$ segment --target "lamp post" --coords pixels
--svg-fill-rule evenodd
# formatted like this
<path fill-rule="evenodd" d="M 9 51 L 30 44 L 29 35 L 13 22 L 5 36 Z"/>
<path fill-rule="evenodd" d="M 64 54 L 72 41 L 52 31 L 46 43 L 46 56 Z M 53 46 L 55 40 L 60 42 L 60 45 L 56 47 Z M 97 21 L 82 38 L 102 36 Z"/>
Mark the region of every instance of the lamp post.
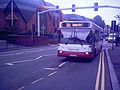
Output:
<path fill-rule="evenodd" d="M 38 11 L 37 14 L 37 18 L 38 24 L 37 22 L 38 26 L 38 36 L 40 36 L 40 16 Z"/>

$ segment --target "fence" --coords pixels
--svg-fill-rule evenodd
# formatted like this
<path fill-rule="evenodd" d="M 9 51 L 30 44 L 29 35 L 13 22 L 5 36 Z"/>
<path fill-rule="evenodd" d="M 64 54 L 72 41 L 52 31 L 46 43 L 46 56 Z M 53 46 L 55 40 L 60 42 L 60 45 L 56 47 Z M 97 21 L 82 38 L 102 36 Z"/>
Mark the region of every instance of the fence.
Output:
<path fill-rule="evenodd" d="M 3 40 L 0 40 L 0 51 L 9 50 L 17 49 L 21 48 L 30 47 L 38 46 L 52 44 L 57 44 L 57 39 L 46 37 L 48 36 L 42 36 L 38 37 L 38 36 L 24 35 L 12 35 L 4 37 L 7 39 Z"/>

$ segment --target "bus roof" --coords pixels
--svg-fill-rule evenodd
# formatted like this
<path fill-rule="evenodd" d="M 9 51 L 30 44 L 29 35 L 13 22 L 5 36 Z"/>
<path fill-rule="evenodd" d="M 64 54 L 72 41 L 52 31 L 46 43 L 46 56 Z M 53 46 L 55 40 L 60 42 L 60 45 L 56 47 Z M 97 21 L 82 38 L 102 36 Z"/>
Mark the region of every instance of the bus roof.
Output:
<path fill-rule="evenodd" d="M 82 23 L 80 24 L 84 23 L 88 23 L 90 25 L 86 27 L 83 28 L 92 28 L 98 30 L 104 31 L 103 30 L 101 27 L 94 23 L 90 21 L 63 21 L 61 22 L 60 23 L 59 29 L 60 28 L 75 28 L 73 27 L 62 27 L 62 23 L 67 23 L 65 24 L 70 23 L 74 23 L 72 24 L 76 23 L 74 24 L 79 23 L 77 24 Z M 80 25 L 79 25 L 75 27 L 80 27 Z M 98 29 L 96 29 L 96 28 L 97 28 Z"/>

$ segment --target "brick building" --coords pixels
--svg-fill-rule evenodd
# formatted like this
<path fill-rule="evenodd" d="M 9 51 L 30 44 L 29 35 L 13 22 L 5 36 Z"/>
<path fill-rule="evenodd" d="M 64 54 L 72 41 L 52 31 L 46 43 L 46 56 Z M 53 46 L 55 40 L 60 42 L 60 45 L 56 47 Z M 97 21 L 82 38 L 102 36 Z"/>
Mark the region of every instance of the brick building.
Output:
<path fill-rule="evenodd" d="M 37 21 L 38 23 L 37 17 L 37 13 L 38 11 L 42 12 L 40 11 L 46 10 L 46 8 L 42 6 L 54 7 L 55 7 L 55 6 L 47 2 L 44 2 L 44 0 L 0 0 L 0 30 L 6 30 L 10 32 L 12 32 L 16 34 L 23 33 L 31 33 L 35 32 L 37 36 L 38 30 L 38 26 Z M 58 27 L 58 23 L 62 20 L 62 13 L 61 11 L 57 12 L 53 11 L 52 12 L 48 12 L 40 15 L 40 34 L 43 35 L 43 34 L 46 35 L 50 33 L 54 33 L 57 27 Z M 43 31 L 44 29 L 44 33 Z"/>

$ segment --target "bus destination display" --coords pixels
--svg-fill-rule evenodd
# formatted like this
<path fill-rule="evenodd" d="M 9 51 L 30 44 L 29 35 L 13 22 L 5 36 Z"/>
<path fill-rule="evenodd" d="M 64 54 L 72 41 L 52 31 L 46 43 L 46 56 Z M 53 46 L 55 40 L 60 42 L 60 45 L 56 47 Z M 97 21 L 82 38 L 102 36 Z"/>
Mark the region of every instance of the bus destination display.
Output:
<path fill-rule="evenodd" d="M 62 27 L 89 27 L 90 25 L 90 23 L 62 23 Z"/>

